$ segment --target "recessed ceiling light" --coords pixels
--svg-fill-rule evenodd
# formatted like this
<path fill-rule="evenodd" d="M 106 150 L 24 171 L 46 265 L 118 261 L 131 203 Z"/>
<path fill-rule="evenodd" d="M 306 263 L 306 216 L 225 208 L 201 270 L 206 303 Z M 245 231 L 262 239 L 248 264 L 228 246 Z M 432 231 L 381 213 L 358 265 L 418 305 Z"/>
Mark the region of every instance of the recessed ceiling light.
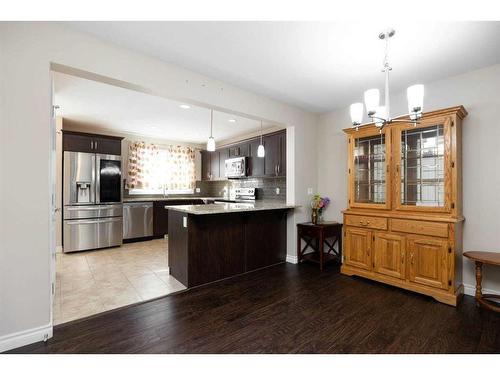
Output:
<path fill-rule="evenodd" d="M 228 121 L 228 122 L 233 123 L 237 122 L 236 121 L 236 119 L 230 118 Z"/>
<path fill-rule="evenodd" d="M 191 106 L 186 104 L 182 104 L 178 106 L 183 109 L 187 109 L 191 108 Z"/>

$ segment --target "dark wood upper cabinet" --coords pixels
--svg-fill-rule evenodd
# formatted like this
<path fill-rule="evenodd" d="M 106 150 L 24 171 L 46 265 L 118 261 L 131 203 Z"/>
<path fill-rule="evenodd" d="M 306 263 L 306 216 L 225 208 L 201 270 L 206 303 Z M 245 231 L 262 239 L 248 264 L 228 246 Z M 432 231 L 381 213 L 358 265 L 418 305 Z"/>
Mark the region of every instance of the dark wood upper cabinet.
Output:
<path fill-rule="evenodd" d="M 279 137 L 280 157 L 278 167 L 278 176 L 286 176 L 286 131 L 284 131 L 279 133 Z"/>
<path fill-rule="evenodd" d="M 121 139 L 116 139 L 100 137 L 94 137 L 94 146 L 97 153 L 104 154 L 121 155 Z"/>
<path fill-rule="evenodd" d="M 265 158 L 264 165 L 265 169 L 264 176 L 278 176 L 278 171 L 280 159 L 280 141 L 279 134 L 271 134 L 263 137 L 263 142 L 265 149 Z"/>
<path fill-rule="evenodd" d="M 63 130 L 63 151 L 85 152 L 90 153 L 121 155 L 121 145 L 122 137 L 117 137 L 104 135 L 67 131 Z"/>
<path fill-rule="evenodd" d="M 230 149 L 228 148 L 224 148 L 219 150 L 219 178 L 224 179 L 225 177 L 225 161 L 230 158 Z"/>
<path fill-rule="evenodd" d="M 93 146 L 93 138 L 87 135 L 83 135 L 76 133 L 71 133 L 63 131 L 63 151 L 85 152 L 90 153 L 94 153 Z"/>
<path fill-rule="evenodd" d="M 260 137 L 248 140 L 219 149 L 213 152 L 202 151 L 202 180 L 213 180 L 225 178 L 225 162 L 228 158 L 241 157 L 248 157 L 248 177 L 267 177 L 286 176 L 286 130 L 277 132 L 263 136 L 263 142 L 265 149 L 265 157 L 260 159 L 257 155 L 257 151 L 260 144 Z"/>
<path fill-rule="evenodd" d="M 264 163 L 265 159 L 257 156 L 258 148 L 260 144 L 260 138 L 254 140 L 249 143 L 249 150 L 250 148 L 249 157 L 249 176 L 253 177 L 264 176 Z"/>
<path fill-rule="evenodd" d="M 201 153 L 201 178 L 204 182 L 206 180 L 210 180 L 210 175 L 211 159 L 210 152 L 206 151 L 207 150 L 202 150 Z"/>
<path fill-rule="evenodd" d="M 216 150 L 216 151 L 210 153 L 211 155 L 211 180 L 216 180 L 220 178 L 220 152 Z"/>

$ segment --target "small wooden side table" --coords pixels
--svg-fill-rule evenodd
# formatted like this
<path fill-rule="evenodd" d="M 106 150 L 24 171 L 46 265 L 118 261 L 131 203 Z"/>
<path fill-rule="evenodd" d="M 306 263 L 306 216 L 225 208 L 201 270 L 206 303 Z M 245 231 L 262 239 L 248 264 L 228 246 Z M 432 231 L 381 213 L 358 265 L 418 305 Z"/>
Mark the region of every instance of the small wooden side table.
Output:
<path fill-rule="evenodd" d="M 500 266 L 500 253 L 489 252 L 481 251 L 469 251 L 462 254 L 466 257 L 474 261 L 475 261 L 476 277 L 476 288 L 475 297 L 477 302 L 482 306 L 493 311 L 500 312 L 500 305 L 488 300 L 500 300 L 500 295 L 490 294 L 482 294 L 482 265 L 485 264 Z"/>
<path fill-rule="evenodd" d="M 325 263 L 334 260 L 338 260 L 341 264 L 342 258 L 342 224 L 334 221 L 325 221 L 317 224 L 314 224 L 310 222 L 297 224 L 297 258 L 299 263 L 303 260 L 311 261 L 320 264 L 320 271 L 322 271 Z M 315 251 L 305 254 L 305 251 L 310 248 Z M 301 239 L 303 239 L 306 243 L 304 248 L 302 248 Z M 338 252 L 333 248 L 337 242 L 338 244 Z M 328 248 L 327 252 L 324 251 L 324 245 L 326 244 Z"/>

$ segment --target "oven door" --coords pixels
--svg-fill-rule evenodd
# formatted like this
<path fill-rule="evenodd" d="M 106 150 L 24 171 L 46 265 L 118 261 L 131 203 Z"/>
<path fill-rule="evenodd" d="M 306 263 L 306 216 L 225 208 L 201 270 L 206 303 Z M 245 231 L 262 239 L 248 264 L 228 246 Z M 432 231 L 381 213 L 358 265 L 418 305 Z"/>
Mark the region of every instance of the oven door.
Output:
<path fill-rule="evenodd" d="M 96 203 L 106 204 L 117 203 L 122 203 L 122 189 L 121 156 L 101 154 L 96 154 Z"/>

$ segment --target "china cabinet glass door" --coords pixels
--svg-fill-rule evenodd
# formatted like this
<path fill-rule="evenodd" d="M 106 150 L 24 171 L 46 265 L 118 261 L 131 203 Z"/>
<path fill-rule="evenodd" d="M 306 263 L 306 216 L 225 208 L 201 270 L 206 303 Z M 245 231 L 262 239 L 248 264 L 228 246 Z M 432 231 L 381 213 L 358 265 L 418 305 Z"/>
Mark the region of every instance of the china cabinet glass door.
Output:
<path fill-rule="evenodd" d="M 396 188 L 397 209 L 444 211 L 449 210 L 449 185 L 447 176 L 449 172 L 449 121 L 444 121 L 440 123 L 428 124 L 422 126 L 401 128 L 397 134 L 394 142 L 399 142 L 399 163 L 397 167 Z"/>
<path fill-rule="evenodd" d="M 387 185 L 388 178 L 387 173 L 387 155 L 389 155 L 387 148 L 386 135 L 385 131 L 379 134 L 377 130 L 374 134 L 368 134 L 364 136 L 355 135 L 352 139 L 352 161 L 351 176 L 352 180 L 351 187 L 351 206 L 358 207 L 386 208 L 389 201 Z"/>

